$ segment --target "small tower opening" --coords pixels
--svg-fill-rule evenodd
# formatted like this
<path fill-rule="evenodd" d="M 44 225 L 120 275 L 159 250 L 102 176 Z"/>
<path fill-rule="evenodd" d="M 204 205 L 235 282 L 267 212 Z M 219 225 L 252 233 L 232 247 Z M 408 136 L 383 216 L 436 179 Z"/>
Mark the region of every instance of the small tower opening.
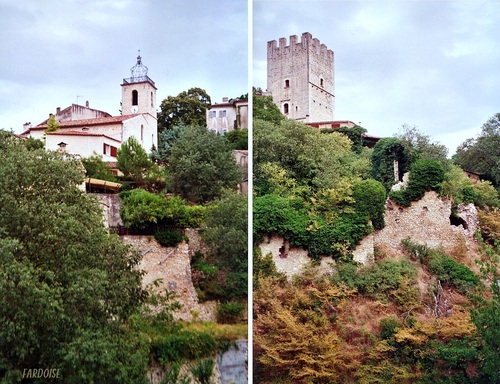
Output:
<path fill-rule="evenodd" d="M 132 104 L 133 106 L 137 106 L 138 104 L 138 92 L 137 90 L 133 90 L 132 93 Z"/>
<path fill-rule="evenodd" d="M 284 114 L 288 114 L 289 112 L 289 104 L 287 103 L 285 103 L 283 107 L 284 107 Z"/>
<path fill-rule="evenodd" d="M 289 88 L 290 84 L 290 82 L 287 78 L 285 81 L 285 87 L 288 88 Z"/>

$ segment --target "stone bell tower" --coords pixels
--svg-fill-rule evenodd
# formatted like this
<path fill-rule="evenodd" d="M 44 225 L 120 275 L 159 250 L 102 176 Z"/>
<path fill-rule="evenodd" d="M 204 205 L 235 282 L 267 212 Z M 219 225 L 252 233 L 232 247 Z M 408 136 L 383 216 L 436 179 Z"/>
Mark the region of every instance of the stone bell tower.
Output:
<path fill-rule="evenodd" d="M 122 115 L 135 114 L 149 114 L 155 118 L 157 117 L 156 110 L 156 91 L 157 89 L 153 80 L 148 75 L 148 68 L 142 64 L 142 60 L 139 50 L 139 54 L 137 57 L 137 62 L 135 66 L 131 68 L 131 77 L 129 78 L 123 79 L 122 88 Z"/>
<path fill-rule="evenodd" d="M 304 123 L 330 121 L 334 120 L 334 104 L 335 100 L 334 85 L 334 52 L 321 43 L 309 33 L 305 31 L 299 41 L 296 35 L 291 35 L 288 46 L 286 38 L 280 38 L 278 43 L 274 40 L 267 42 L 267 90 L 272 93 L 273 101 L 280 109 L 282 113 L 290 119 L 298 120 Z"/>

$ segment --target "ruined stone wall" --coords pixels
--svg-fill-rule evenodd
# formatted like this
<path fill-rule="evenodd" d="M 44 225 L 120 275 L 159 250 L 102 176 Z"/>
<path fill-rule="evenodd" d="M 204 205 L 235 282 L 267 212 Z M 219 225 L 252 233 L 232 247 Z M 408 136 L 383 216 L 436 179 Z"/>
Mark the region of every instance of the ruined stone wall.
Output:
<path fill-rule="evenodd" d="M 326 257 L 322 259 L 319 265 L 313 265 L 312 260 L 308 255 L 307 250 L 295 247 L 289 247 L 288 242 L 284 240 L 282 236 L 275 235 L 265 238 L 260 245 L 261 251 L 263 256 L 269 253 L 272 254 L 274 264 L 275 264 L 278 271 L 284 273 L 289 277 L 299 274 L 307 268 L 314 268 L 319 273 L 327 273 L 332 271 L 333 269 L 331 264 L 335 261 L 330 257 Z M 281 249 L 285 252 L 279 250 Z"/>
<path fill-rule="evenodd" d="M 390 201 L 386 205 L 384 217 L 386 225 L 382 230 L 376 232 L 374 242 L 375 246 L 382 245 L 396 248 L 400 246 L 402 240 L 406 238 L 410 238 L 415 242 L 425 244 L 431 247 L 443 246 L 444 250 L 450 250 L 456 245 L 457 237 L 462 236 L 472 237 L 463 227 L 454 226 L 450 224 L 451 209 L 452 205 L 451 201 L 439 198 L 436 192 L 430 191 L 425 194 L 423 198 L 418 201 L 413 202 L 410 207 L 400 207 Z"/>
<path fill-rule="evenodd" d="M 189 243 L 183 242 L 176 247 L 163 247 L 151 236 L 122 236 L 122 239 L 125 243 L 130 244 L 140 251 L 143 256 L 138 268 L 145 271 L 143 278 L 143 287 L 152 284 L 154 280 L 162 279 L 156 291 L 163 292 L 166 290 L 176 293 L 176 299 L 183 305 L 182 309 L 174 314 L 174 319 L 189 321 L 193 320 L 216 321 L 216 302 L 199 303 L 196 291 L 192 282 L 190 261 L 193 254 L 201 245 L 200 237 L 196 230 L 187 229 L 186 234 L 189 239 Z"/>

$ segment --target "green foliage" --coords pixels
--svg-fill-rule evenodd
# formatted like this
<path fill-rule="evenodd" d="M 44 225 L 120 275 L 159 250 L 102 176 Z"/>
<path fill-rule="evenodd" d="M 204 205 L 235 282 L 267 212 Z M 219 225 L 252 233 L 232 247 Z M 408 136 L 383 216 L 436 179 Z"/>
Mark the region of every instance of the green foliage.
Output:
<path fill-rule="evenodd" d="M 357 212 L 366 213 L 375 228 L 381 229 L 385 226 L 384 219 L 384 215 L 386 196 L 386 192 L 384 186 L 379 182 L 372 179 L 368 179 L 356 183 L 353 187 L 353 197 L 355 200 L 355 208 Z"/>
<path fill-rule="evenodd" d="M 187 228 L 201 228 L 206 219 L 206 207 L 199 205 L 189 205 L 185 207 L 188 218 L 186 222 L 180 222 L 181 226 L 185 226 Z"/>
<path fill-rule="evenodd" d="M 432 160 L 417 160 L 412 166 L 410 172 L 410 177 L 408 185 L 405 189 L 398 191 L 393 191 L 388 195 L 391 199 L 400 205 L 405 206 L 411 205 L 411 202 L 421 199 L 426 191 L 430 191 L 432 190 L 441 193 L 442 189 L 442 184 L 445 177 L 444 167 L 438 161 Z"/>
<path fill-rule="evenodd" d="M 236 130 L 232 130 L 225 134 L 226 137 L 228 141 L 230 148 L 234 150 L 248 150 L 248 129 L 238 129 Z"/>
<path fill-rule="evenodd" d="M 431 248 L 424 244 L 418 244 L 407 238 L 402 241 L 402 244 L 409 253 L 427 267 L 432 274 L 436 275 L 437 278 L 444 283 L 454 287 L 462 293 L 466 293 L 473 288 L 479 286 L 480 281 L 477 275 L 467 267 L 448 256 L 439 248 L 435 249 Z"/>
<path fill-rule="evenodd" d="M 352 151 L 359 154 L 362 150 L 363 146 L 363 135 L 368 131 L 360 126 L 357 125 L 351 128 L 345 127 L 341 127 L 335 130 L 336 131 L 345 135 L 351 140 L 352 144 Z"/>
<path fill-rule="evenodd" d="M 123 173 L 125 178 L 130 181 L 136 183 L 140 186 L 144 184 L 144 180 L 148 172 L 153 168 L 154 164 L 150 159 L 148 155 L 139 142 L 134 137 L 130 137 L 127 141 L 125 141 L 117 151 L 117 168 Z"/>
<path fill-rule="evenodd" d="M 217 308 L 217 322 L 220 323 L 232 324 L 236 323 L 241 320 L 245 310 L 246 304 L 239 302 L 230 301 L 225 303 L 220 303 Z"/>
<path fill-rule="evenodd" d="M 273 194 L 253 198 L 253 224 L 254 236 L 257 240 L 263 234 L 268 234 L 277 233 L 282 235 L 286 238 L 290 240 L 292 244 L 301 245 L 307 244 L 308 238 L 306 231 L 309 221 L 306 210 L 304 209 L 298 209 L 292 205 L 290 200 Z"/>
<path fill-rule="evenodd" d="M 266 96 L 258 95 L 254 88 L 253 95 L 253 119 L 266 121 L 273 124 L 278 125 L 285 120 L 285 117 L 273 101 L 272 96 Z"/>
<path fill-rule="evenodd" d="M 430 272 L 436 275 L 438 279 L 447 284 L 454 286 L 462 293 L 467 293 L 470 289 L 479 285 L 480 281 L 476 274 L 464 265 L 457 262 L 451 257 L 436 253 L 431 256 L 427 265 Z"/>
<path fill-rule="evenodd" d="M 372 177 L 383 184 L 388 192 L 397 180 L 395 180 L 394 164 L 397 162 L 398 169 L 397 169 L 400 179 L 406 171 L 408 167 L 408 159 L 407 154 L 401 140 L 394 138 L 383 138 L 377 142 L 372 153 Z"/>
<path fill-rule="evenodd" d="M 165 130 L 169 130 L 177 126 L 195 126 L 206 127 L 206 111 L 211 105 L 211 98 L 204 89 L 195 87 L 180 93 L 176 96 L 169 96 L 163 100 L 160 106 L 161 110 L 158 115 L 158 128 L 159 136 Z"/>
<path fill-rule="evenodd" d="M 416 126 L 412 127 L 404 123 L 399 133 L 395 137 L 401 140 L 401 144 L 405 147 L 405 151 L 408 157 L 409 163 L 410 165 L 419 160 L 436 160 L 445 166 L 449 162 L 447 158 L 447 148 L 446 146 L 436 142 L 432 142 L 430 137 L 419 132 Z"/>
<path fill-rule="evenodd" d="M 203 289 L 203 296 L 207 299 L 215 299 L 223 301 L 246 299 L 248 294 L 248 238 L 247 234 L 248 222 L 248 205 L 246 196 L 235 194 L 228 194 L 208 206 L 205 226 L 202 232 L 202 238 L 208 249 L 208 253 L 205 260 L 207 264 L 216 267 L 214 273 L 204 273 L 200 281 L 199 287 Z"/>
<path fill-rule="evenodd" d="M 161 230 L 157 230 L 154 235 L 155 239 L 163 246 L 170 247 L 174 247 L 179 243 L 185 239 L 185 238 L 182 234 L 182 233 L 177 230 L 170 230 L 165 229 Z"/>
<path fill-rule="evenodd" d="M 171 149 L 174 144 L 179 137 L 181 133 L 186 127 L 185 125 L 176 125 L 168 129 L 158 132 L 158 148 L 153 150 L 151 156 L 154 161 L 160 164 L 166 164 L 171 151 Z"/>
<path fill-rule="evenodd" d="M 212 375 L 214 368 L 214 360 L 210 358 L 208 359 L 200 360 L 195 362 L 195 363 L 191 368 L 191 372 L 196 379 L 200 384 L 210 384 Z"/>
<path fill-rule="evenodd" d="M 162 365 L 166 365 L 173 362 L 178 362 L 203 358 L 211 356 L 213 352 L 219 350 L 221 347 L 213 335 L 206 332 L 197 332 L 189 330 L 181 330 L 181 331 L 161 336 L 153 341 L 151 349 L 155 356 Z"/>
<path fill-rule="evenodd" d="M 497 189 L 500 185 L 500 157 L 498 151 L 500 144 L 500 113 L 497 113 L 489 119 L 482 127 L 481 133 L 474 139 L 468 139 L 457 148 L 457 151 L 453 158 L 456 163 L 465 170 L 475 172 L 481 175 L 488 180 L 492 182 Z"/>
<path fill-rule="evenodd" d="M 55 117 L 52 113 L 47 121 L 47 127 L 44 131 L 45 133 L 49 133 L 58 131 L 60 125 L 58 121 L 56 121 Z"/>
<path fill-rule="evenodd" d="M 193 202 L 206 202 L 222 196 L 225 189 L 234 188 L 242 179 L 241 170 L 235 161 L 232 151 L 229 147 L 225 137 L 216 134 L 202 127 L 188 126 L 180 133 L 179 137 L 173 145 L 169 156 L 167 160 L 169 165 L 169 177 L 168 184 L 173 192 Z"/>
<path fill-rule="evenodd" d="M 85 168 L 85 172 L 87 177 L 110 181 L 117 181 L 117 176 L 113 175 L 109 166 L 103 161 L 102 156 L 95 153 L 90 157 L 81 159 L 82 163 Z"/>
<path fill-rule="evenodd" d="M 41 149 L 45 148 L 45 144 L 43 140 L 32 138 L 34 137 L 28 137 L 25 141 L 25 145 L 28 150 L 32 150 Z"/>
<path fill-rule="evenodd" d="M 29 367 L 58 367 L 65 383 L 92 382 L 105 382 L 112 383 L 135 382 L 140 383 L 145 376 L 148 356 L 141 337 L 127 326 L 128 320 L 145 301 L 146 293 L 141 287 L 141 273 L 136 267 L 141 257 L 138 253 L 122 243 L 118 237 L 109 233 L 102 223 L 102 214 L 98 202 L 78 189 L 84 178 L 79 160 L 63 157 L 56 152 L 28 149 L 17 139 L 0 137 L 0 288 L 0 338 L 2 345 L 0 352 L 1 377 L 9 382 L 18 382 L 23 369 Z"/>
<path fill-rule="evenodd" d="M 155 194 L 142 189 L 135 189 L 130 191 L 122 192 L 120 196 L 122 197 L 122 203 L 120 209 L 120 215 L 125 226 L 129 228 L 146 228 L 160 224 L 179 225 L 189 222 L 188 212 L 184 200 L 175 196 L 168 198 L 162 195 Z"/>
<path fill-rule="evenodd" d="M 382 340 L 391 339 L 393 338 L 396 332 L 397 328 L 399 328 L 401 325 L 398 319 L 394 317 L 389 317 L 382 319 L 380 322 L 380 337 Z"/>

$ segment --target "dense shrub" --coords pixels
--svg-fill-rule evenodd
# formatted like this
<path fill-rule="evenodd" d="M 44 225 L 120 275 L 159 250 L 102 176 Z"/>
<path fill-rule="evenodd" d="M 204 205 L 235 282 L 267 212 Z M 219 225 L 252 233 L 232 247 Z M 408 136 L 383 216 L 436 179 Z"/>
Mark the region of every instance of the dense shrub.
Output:
<path fill-rule="evenodd" d="M 411 202 L 421 199 L 426 191 L 430 191 L 432 190 L 441 193 L 442 189 L 442 183 L 444 180 L 445 174 L 444 169 L 441 163 L 435 160 L 417 160 L 412 166 L 410 172 L 410 178 L 407 186 L 404 190 L 390 192 L 389 197 L 394 201 L 400 205 L 405 206 L 411 205 Z"/>
<path fill-rule="evenodd" d="M 466 293 L 469 289 L 479 285 L 480 281 L 477 275 L 466 266 L 457 262 L 452 257 L 437 253 L 431 257 L 428 264 L 428 269 L 442 281 L 457 288 L 461 292 Z"/>
<path fill-rule="evenodd" d="M 189 221 L 188 211 L 185 204 L 184 200 L 175 196 L 167 198 L 163 195 L 155 194 L 142 189 L 136 189 L 120 193 L 122 201 L 120 212 L 124 225 L 130 228 L 145 228 L 161 224 L 177 225 L 181 226 Z"/>
<path fill-rule="evenodd" d="M 448 256 L 440 249 L 433 249 L 424 244 L 420 244 L 413 242 L 410 238 L 402 240 L 402 244 L 409 253 L 427 267 L 432 274 L 436 275 L 437 278 L 443 282 L 454 287 L 465 294 L 468 289 L 478 286 L 480 283 L 478 276 L 471 270 L 463 264 L 459 263 L 452 258 Z"/>
<path fill-rule="evenodd" d="M 185 239 L 182 233 L 177 230 L 173 229 L 160 229 L 155 232 L 155 238 L 162 246 L 171 247 L 175 247 L 179 243 Z"/>
<path fill-rule="evenodd" d="M 228 323 L 230 324 L 238 322 L 242 318 L 246 305 L 243 303 L 231 301 L 232 302 L 221 303 L 218 305 L 217 312 L 217 322 L 222 323 Z"/>
<path fill-rule="evenodd" d="M 385 226 L 383 214 L 384 215 L 386 196 L 386 192 L 383 184 L 373 179 L 366 180 L 363 180 L 357 183 L 353 187 L 353 197 L 355 200 L 355 208 L 358 213 L 363 214 L 367 214 L 372 223 L 375 228 L 380 229 Z"/>
<path fill-rule="evenodd" d="M 169 363 L 208 357 L 219 348 L 217 341 L 214 336 L 206 332 L 196 332 L 187 330 L 183 330 L 179 332 L 165 336 L 153 342 L 151 350 L 162 365 L 166 365 Z"/>

